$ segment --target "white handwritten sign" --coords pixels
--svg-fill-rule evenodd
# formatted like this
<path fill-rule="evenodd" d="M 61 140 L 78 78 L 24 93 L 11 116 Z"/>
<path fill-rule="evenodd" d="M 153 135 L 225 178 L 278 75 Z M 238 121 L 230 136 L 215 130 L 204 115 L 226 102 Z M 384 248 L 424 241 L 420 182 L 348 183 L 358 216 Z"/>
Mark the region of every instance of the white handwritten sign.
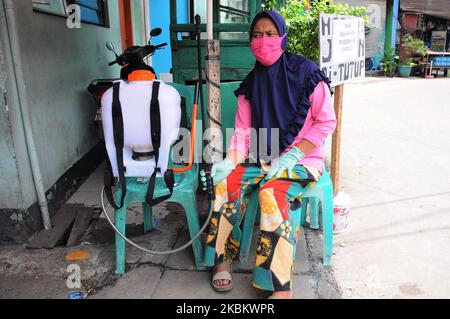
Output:
<path fill-rule="evenodd" d="M 328 14 L 320 14 L 319 21 L 320 53 L 320 68 L 332 81 L 331 85 L 334 86 L 356 79 L 365 77 L 365 50 L 364 19 L 351 16 Z"/>

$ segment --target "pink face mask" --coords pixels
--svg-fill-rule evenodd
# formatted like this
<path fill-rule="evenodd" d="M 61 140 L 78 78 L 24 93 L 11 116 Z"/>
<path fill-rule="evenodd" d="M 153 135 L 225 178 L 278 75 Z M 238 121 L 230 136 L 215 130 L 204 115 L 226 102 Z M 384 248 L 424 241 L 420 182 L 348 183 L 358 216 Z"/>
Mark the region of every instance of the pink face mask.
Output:
<path fill-rule="evenodd" d="M 266 37 L 256 38 L 252 39 L 250 45 L 252 52 L 258 61 L 265 66 L 269 66 L 277 61 L 284 51 L 281 46 L 281 44 L 286 34 L 281 37 Z"/>

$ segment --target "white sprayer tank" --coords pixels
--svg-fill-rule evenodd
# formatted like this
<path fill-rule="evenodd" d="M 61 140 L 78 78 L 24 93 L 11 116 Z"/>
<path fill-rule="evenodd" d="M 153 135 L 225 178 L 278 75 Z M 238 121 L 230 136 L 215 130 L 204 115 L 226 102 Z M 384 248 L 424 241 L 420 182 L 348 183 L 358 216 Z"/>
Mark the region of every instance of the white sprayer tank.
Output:
<path fill-rule="evenodd" d="M 121 81 L 119 99 L 120 97 L 124 128 L 124 142 L 123 157 L 126 177 L 150 177 L 155 167 L 155 157 L 145 160 L 132 160 L 133 149 L 136 152 L 148 152 L 153 151 L 150 132 L 150 105 L 152 93 L 152 87 L 153 81 L 135 81 L 131 82 Z M 160 177 L 166 171 L 168 164 L 170 147 L 177 140 L 178 136 L 181 117 L 181 109 L 180 107 L 181 97 L 176 89 L 162 82 L 161 81 L 159 92 L 159 99 L 161 122 L 161 143 L 159 155 L 158 165 L 161 169 Z M 118 177 L 117 163 L 113 129 L 112 112 L 113 89 L 112 87 L 104 93 L 101 101 L 102 109 L 102 117 L 104 137 L 107 151 L 113 171 L 113 176 Z"/>

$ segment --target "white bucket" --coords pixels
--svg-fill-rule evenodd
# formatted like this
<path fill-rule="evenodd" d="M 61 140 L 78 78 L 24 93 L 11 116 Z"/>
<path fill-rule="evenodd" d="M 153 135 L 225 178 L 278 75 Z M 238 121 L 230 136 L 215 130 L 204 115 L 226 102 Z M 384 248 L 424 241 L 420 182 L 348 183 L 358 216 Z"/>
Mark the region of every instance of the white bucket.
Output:
<path fill-rule="evenodd" d="M 343 192 L 339 192 L 334 199 L 334 212 L 333 233 L 338 234 L 343 232 L 347 230 L 348 226 L 348 221 L 349 207 L 351 200 L 350 196 Z"/>

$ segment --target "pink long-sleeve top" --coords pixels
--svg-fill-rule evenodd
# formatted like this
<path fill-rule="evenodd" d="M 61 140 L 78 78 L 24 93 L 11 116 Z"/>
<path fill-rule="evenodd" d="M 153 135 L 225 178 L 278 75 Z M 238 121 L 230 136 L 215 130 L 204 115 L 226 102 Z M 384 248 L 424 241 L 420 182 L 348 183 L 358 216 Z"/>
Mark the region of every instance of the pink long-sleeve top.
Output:
<path fill-rule="evenodd" d="M 284 150 L 282 154 L 298 144 L 301 140 L 305 139 L 315 145 L 315 148 L 302 159 L 299 164 L 315 168 L 322 173 L 325 154 L 324 151 L 324 142 L 328 135 L 333 133 L 336 126 L 336 118 L 334 109 L 332 104 L 331 97 L 328 87 L 323 81 L 320 81 L 309 98 L 311 105 L 309 109 L 303 126 L 291 145 Z M 231 139 L 228 151 L 238 151 L 247 157 L 249 153 L 251 126 L 251 103 L 246 99 L 244 95 L 239 95 L 237 110 L 235 117 L 235 131 Z"/>

